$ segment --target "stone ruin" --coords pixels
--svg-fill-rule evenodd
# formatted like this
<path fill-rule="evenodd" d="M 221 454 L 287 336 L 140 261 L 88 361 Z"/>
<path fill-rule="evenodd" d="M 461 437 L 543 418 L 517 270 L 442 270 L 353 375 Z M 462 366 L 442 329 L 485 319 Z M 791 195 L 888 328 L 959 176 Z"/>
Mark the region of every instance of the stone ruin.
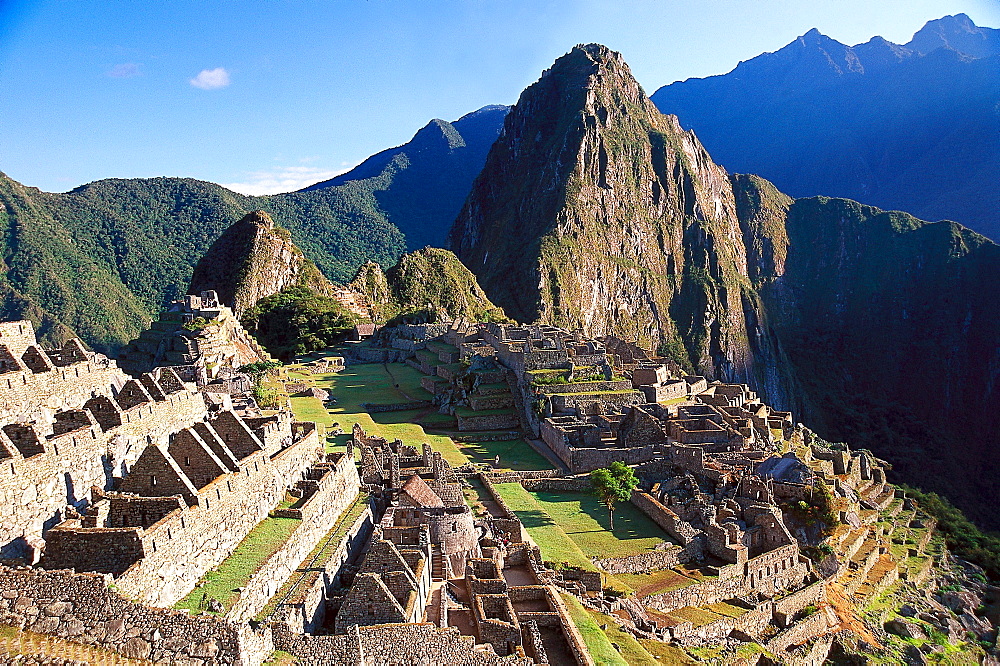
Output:
<path fill-rule="evenodd" d="M 198 295 L 187 295 L 171 304 L 166 311 L 134 340 L 123 347 L 118 354 L 118 364 L 125 372 L 135 375 L 150 371 L 156 367 L 171 367 L 184 381 L 193 382 L 207 391 L 237 396 L 250 393 L 252 382 L 248 376 L 237 371 L 244 365 L 271 360 L 269 355 L 242 326 L 231 308 L 221 303 L 214 291 L 205 291 Z"/>
<path fill-rule="evenodd" d="M 360 477 L 382 508 L 382 519 L 374 530 L 369 551 L 353 577 L 353 584 L 345 591 L 336 614 L 335 633 L 341 635 L 389 623 L 432 622 L 442 629 L 448 628 L 489 648 L 499 663 L 593 663 L 556 589 L 551 585 L 559 576 L 543 566 L 537 547 L 527 543 L 520 521 L 495 495 L 496 512 L 476 518 L 463 497 L 463 480 L 474 478 L 492 487 L 488 478 L 468 470 L 455 470 L 425 443 L 421 448 L 368 435 L 361 426 L 355 423 L 351 447 L 359 447 Z M 571 582 L 572 589 L 581 590 L 579 583 Z"/>

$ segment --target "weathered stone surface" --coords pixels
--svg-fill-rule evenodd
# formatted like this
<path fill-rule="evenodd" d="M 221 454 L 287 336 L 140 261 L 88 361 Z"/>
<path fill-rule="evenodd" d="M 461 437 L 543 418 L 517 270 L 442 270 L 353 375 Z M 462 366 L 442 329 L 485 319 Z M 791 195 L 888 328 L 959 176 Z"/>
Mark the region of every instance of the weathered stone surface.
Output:
<path fill-rule="evenodd" d="M 123 656 L 133 659 L 145 659 L 150 655 L 151 649 L 151 645 L 140 637 L 133 637 L 124 643 L 120 651 Z"/>
<path fill-rule="evenodd" d="M 927 638 L 927 634 L 918 623 L 907 621 L 901 618 L 896 618 L 886 623 L 885 627 L 887 631 L 903 637 L 923 640 Z"/>

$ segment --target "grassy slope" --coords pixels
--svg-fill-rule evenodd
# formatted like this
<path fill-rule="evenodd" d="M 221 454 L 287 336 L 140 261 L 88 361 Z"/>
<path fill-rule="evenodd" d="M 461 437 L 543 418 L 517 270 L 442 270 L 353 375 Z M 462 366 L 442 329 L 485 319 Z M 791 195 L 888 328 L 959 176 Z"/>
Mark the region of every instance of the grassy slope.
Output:
<path fill-rule="evenodd" d="M 613 646 L 607 635 L 600 627 L 593 617 L 572 594 L 562 593 L 562 597 L 573 620 L 580 632 L 589 651 L 597 664 L 601 666 L 628 666 L 630 662 L 626 661 Z"/>
<path fill-rule="evenodd" d="M 582 551 L 592 556 L 601 558 L 626 556 L 652 549 L 656 544 L 670 540 L 669 536 L 638 509 L 629 503 L 618 503 L 615 512 L 615 529 L 611 531 L 607 510 L 595 496 L 583 493 L 564 493 L 532 492 L 533 496 L 541 508 L 579 547 Z"/>
<path fill-rule="evenodd" d="M 244 586 L 265 561 L 285 543 L 293 532 L 301 523 L 299 519 L 269 517 L 261 521 L 220 565 L 203 576 L 204 585 L 196 588 L 173 607 L 180 609 L 189 609 L 193 614 L 205 609 L 200 605 L 203 598 L 220 600 L 227 611 L 240 596 L 235 590 Z"/>

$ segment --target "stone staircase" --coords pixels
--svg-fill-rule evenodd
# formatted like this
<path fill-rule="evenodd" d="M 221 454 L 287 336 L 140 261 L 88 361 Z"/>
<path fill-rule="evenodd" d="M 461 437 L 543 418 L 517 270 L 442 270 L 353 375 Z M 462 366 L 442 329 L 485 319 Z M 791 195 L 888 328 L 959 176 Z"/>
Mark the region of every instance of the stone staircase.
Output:
<path fill-rule="evenodd" d="M 431 565 L 432 581 L 445 581 L 447 577 L 446 567 L 443 554 L 438 546 L 434 546 L 432 551 L 431 560 Z"/>

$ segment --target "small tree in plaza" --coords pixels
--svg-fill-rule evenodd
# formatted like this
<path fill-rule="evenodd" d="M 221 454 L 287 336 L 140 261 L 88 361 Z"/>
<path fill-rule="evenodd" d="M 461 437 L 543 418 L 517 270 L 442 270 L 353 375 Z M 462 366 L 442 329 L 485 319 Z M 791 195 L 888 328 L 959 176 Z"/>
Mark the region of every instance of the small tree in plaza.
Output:
<path fill-rule="evenodd" d="M 632 492 L 638 485 L 639 481 L 634 472 L 630 467 L 619 461 L 611 463 L 608 467 L 595 470 L 591 473 L 591 481 L 594 492 L 598 497 L 608 508 L 611 529 L 614 530 L 613 517 L 614 506 L 618 502 L 629 501 Z"/>

